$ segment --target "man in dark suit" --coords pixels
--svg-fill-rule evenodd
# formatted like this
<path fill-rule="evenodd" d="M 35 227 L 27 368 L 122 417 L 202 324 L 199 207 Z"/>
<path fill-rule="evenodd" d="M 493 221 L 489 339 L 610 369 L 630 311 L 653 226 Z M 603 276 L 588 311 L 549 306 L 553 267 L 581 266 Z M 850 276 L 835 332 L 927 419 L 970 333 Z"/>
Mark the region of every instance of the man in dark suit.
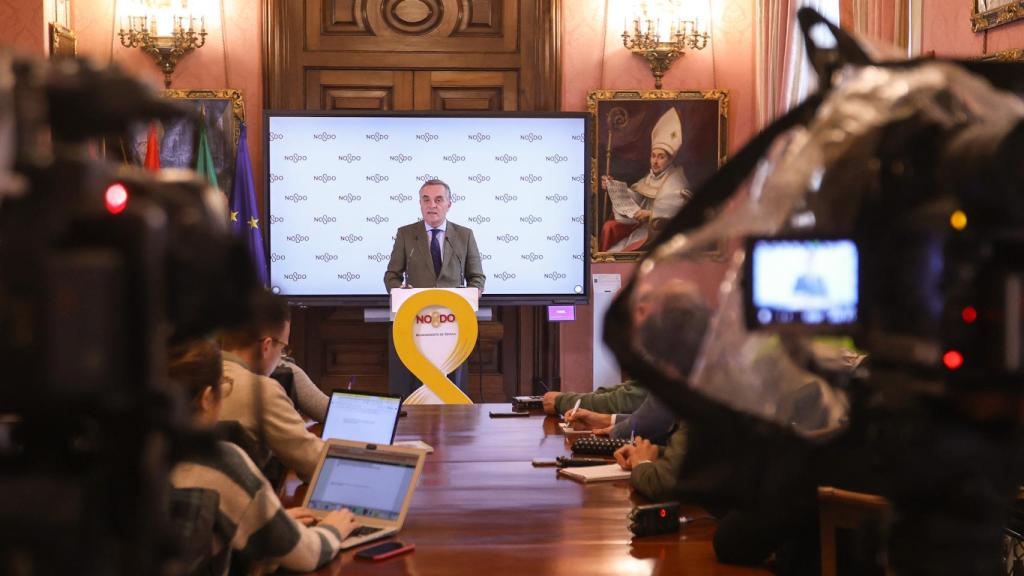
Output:
<path fill-rule="evenodd" d="M 400 287 L 414 287 L 418 288 L 437 287 L 446 288 L 468 286 L 477 288 L 482 293 L 486 278 L 483 272 L 478 248 L 471 229 L 447 221 L 446 216 L 451 206 L 450 186 L 440 180 L 427 180 L 420 189 L 420 209 L 424 220 L 399 228 L 384 279 L 388 291 Z"/>
<path fill-rule="evenodd" d="M 477 288 L 482 294 L 486 278 L 483 272 L 480 255 L 474 235 L 470 228 L 447 221 L 447 214 L 452 205 L 450 188 L 444 181 L 433 179 L 422 184 L 419 192 L 420 208 L 423 220 L 398 229 L 394 245 L 383 281 L 388 291 L 397 288 L 449 288 L 466 286 Z M 398 359 L 392 342 L 390 346 L 389 371 L 389 387 L 392 392 L 408 396 L 419 384 Z M 454 381 L 464 391 L 465 369 L 464 365 L 456 370 Z"/>

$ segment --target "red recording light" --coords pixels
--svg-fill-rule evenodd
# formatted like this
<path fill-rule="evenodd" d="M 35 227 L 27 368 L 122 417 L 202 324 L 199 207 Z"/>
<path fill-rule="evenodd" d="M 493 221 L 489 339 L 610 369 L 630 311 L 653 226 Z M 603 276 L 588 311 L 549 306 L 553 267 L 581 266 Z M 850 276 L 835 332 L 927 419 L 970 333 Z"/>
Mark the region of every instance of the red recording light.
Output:
<path fill-rule="evenodd" d="M 971 306 L 968 306 L 963 309 L 961 314 L 962 318 L 965 323 L 970 324 L 974 322 L 977 318 L 977 312 L 975 308 Z"/>
<path fill-rule="evenodd" d="M 946 367 L 951 370 L 955 370 L 961 367 L 964 362 L 964 358 L 962 354 L 955 350 L 948 350 L 943 356 L 943 362 Z"/>
<path fill-rule="evenodd" d="M 661 518 L 665 518 L 667 514 L 666 509 L 665 510 L 664 508 L 659 510 L 659 514 Z"/>
<path fill-rule="evenodd" d="M 104 195 L 105 206 L 108 212 L 114 215 L 120 214 L 126 207 L 128 200 L 128 192 L 124 185 L 120 183 L 114 183 L 107 188 Z"/>

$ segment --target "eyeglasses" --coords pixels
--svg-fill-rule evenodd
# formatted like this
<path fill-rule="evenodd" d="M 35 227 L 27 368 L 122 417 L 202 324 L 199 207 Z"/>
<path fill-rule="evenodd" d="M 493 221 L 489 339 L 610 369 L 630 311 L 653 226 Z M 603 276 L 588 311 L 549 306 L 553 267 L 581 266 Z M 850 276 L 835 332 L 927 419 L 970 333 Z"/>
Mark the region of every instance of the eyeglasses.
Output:
<path fill-rule="evenodd" d="M 282 354 L 286 356 L 291 356 L 291 349 L 289 343 L 278 339 L 272 336 L 267 336 L 260 339 L 261 341 L 266 338 L 270 338 L 274 342 L 282 346 Z"/>

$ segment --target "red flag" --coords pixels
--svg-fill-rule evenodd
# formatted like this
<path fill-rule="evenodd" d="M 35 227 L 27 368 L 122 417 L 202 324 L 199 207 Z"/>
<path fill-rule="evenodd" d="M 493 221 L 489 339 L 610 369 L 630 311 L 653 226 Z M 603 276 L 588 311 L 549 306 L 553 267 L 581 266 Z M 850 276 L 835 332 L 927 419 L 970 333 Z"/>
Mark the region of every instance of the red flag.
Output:
<path fill-rule="evenodd" d="M 155 172 L 160 170 L 160 156 L 159 145 L 157 137 L 157 127 L 154 121 L 150 126 L 148 134 L 147 147 L 147 151 L 144 166 L 148 169 Z"/>

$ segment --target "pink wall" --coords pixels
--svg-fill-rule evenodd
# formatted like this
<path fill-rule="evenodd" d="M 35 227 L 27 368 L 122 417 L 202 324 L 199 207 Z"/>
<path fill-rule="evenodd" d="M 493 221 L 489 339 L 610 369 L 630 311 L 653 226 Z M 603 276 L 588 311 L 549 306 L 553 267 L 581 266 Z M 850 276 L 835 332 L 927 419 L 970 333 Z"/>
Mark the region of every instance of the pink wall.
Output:
<path fill-rule="evenodd" d="M 48 53 L 48 21 L 45 16 L 46 3 L 41 0 L 0 0 L 0 46 L 13 48 L 20 53 L 42 56 Z"/>
<path fill-rule="evenodd" d="M 702 51 L 690 52 L 674 63 L 663 79 L 663 90 L 693 89 L 706 90 L 716 88 L 730 90 L 728 145 L 731 153 L 739 149 L 755 132 L 756 115 L 754 89 L 755 83 L 754 46 L 755 0 L 713 0 L 711 4 L 712 34 L 711 43 Z M 654 80 L 647 63 L 622 47 L 622 3 L 615 0 L 562 1 L 563 69 L 562 109 L 570 111 L 586 110 L 587 91 L 600 89 L 654 90 Z M 560 326 L 562 390 L 589 390 L 592 386 L 592 362 L 593 313 L 591 306 L 579 306 L 576 321 Z M 723 265 L 703 264 L 694 273 L 696 282 L 706 286 L 718 284 L 724 271 Z M 592 273 L 617 273 L 622 275 L 624 283 L 632 273 L 634 264 L 593 264 Z"/>
<path fill-rule="evenodd" d="M 218 13 L 206 16 L 207 35 L 206 45 L 188 55 L 179 63 L 172 79 L 173 89 L 239 89 L 242 93 L 247 121 L 249 125 L 248 142 L 259 199 L 263 188 L 262 125 L 263 96 L 262 73 L 262 3 L 250 0 L 222 0 L 229 25 L 222 28 Z M 74 28 L 78 35 L 79 55 L 91 58 L 102 64 L 113 63 L 145 80 L 158 89 L 163 89 L 163 75 L 150 57 L 137 48 L 123 48 L 116 34 L 118 27 L 114 13 L 114 2 L 110 0 L 74 0 Z M 218 7 L 221 2 L 210 2 Z"/>
<path fill-rule="evenodd" d="M 707 49 L 688 54 L 674 64 L 664 79 L 664 90 L 727 88 L 730 92 L 728 149 L 734 152 L 754 134 L 755 119 L 754 20 L 755 0 L 712 0 L 711 4 L 712 40 Z M 231 25 L 221 29 L 219 15 L 207 18 L 208 37 L 206 46 L 184 58 L 173 78 L 173 88 L 233 88 L 242 90 L 250 129 L 249 140 L 257 185 L 262 190 L 263 174 L 262 141 L 262 3 L 249 0 L 224 0 L 224 10 Z M 562 0 L 563 110 L 585 110 L 587 91 L 598 89 L 654 89 L 654 83 L 647 64 L 621 47 L 621 3 L 617 0 Z M 79 53 L 103 63 L 115 63 L 149 81 L 156 88 L 162 88 L 162 76 L 150 58 L 137 49 L 122 48 L 115 34 L 114 0 L 74 0 L 72 28 L 79 34 Z M 588 305 L 578 309 L 578 320 L 562 325 L 562 382 L 565 389 L 590 389 L 592 376 L 592 311 Z M 44 0 L 35 2 L 28 8 L 20 0 L 0 0 L 0 39 L 42 53 Z M 632 272 L 633 264 L 599 264 L 592 267 L 595 273 L 619 273 L 626 277 Z M 716 283 L 722 271 L 713 269 L 701 272 L 696 280 L 703 284 Z M 608 6 L 617 21 L 606 24 Z"/>
<path fill-rule="evenodd" d="M 1024 48 L 1024 20 L 1020 20 L 977 33 L 972 32 L 970 23 L 971 9 L 971 2 L 956 0 L 929 0 L 923 3 L 922 26 L 922 52 L 934 51 L 937 56 L 960 57 L 978 56 L 1015 48 Z"/>
<path fill-rule="evenodd" d="M 585 110 L 587 92 L 600 89 L 627 89 L 654 90 L 654 80 L 649 67 L 643 59 L 632 54 L 622 46 L 622 10 L 606 10 L 606 5 L 614 5 L 617 0 L 563 0 L 562 5 L 562 67 L 562 109 L 569 111 Z M 755 121 L 754 76 L 754 0 L 713 0 L 711 4 L 713 25 L 711 43 L 703 51 L 691 51 L 676 61 L 663 78 L 663 88 L 667 90 L 723 88 L 730 90 L 730 121 L 729 138 L 730 150 L 737 150 L 753 133 Z M 613 22 L 606 23 L 606 15 L 610 12 Z"/>

